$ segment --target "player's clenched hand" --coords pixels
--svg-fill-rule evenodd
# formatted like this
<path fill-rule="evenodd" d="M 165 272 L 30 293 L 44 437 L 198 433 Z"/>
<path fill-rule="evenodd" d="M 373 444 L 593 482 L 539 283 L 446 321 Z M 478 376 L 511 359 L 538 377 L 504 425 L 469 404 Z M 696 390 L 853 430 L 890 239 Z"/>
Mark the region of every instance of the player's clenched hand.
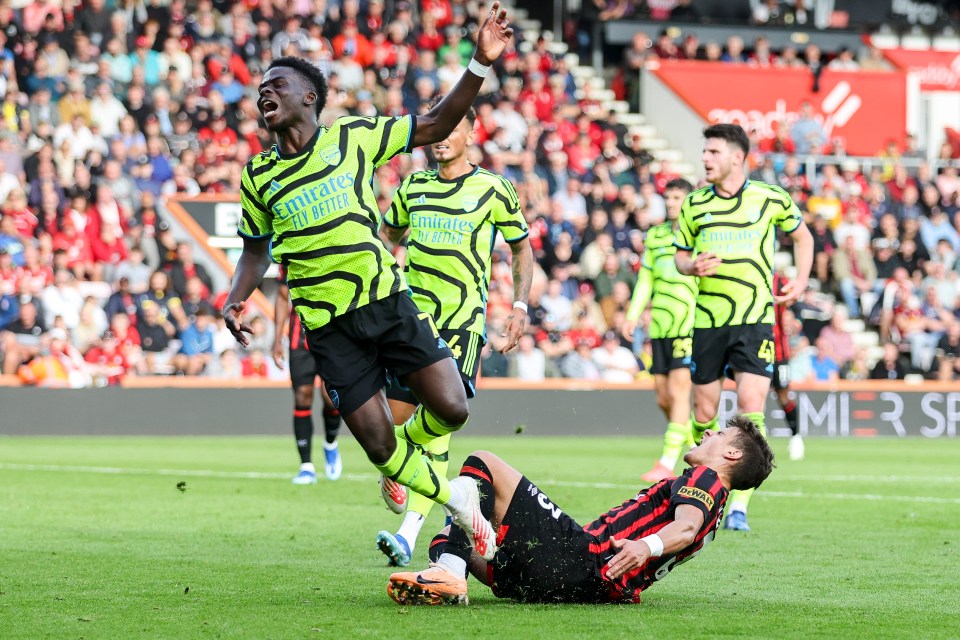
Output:
<path fill-rule="evenodd" d="M 608 579 L 615 580 L 623 575 L 640 567 L 649 559 L 650 550 L 646 543 L 635 540 L 611 538 L 610 542 L 611 548 L 618 551 L 608 564 L 606 575 Z"/>
<path fill-rule="evenodd" d="M 513 30 L 509 25 L 506 10 L 501 8 L 500 2 L 494 2 L 486 19 L 479 29 L 477 35 L 477 45 L 475 57 L 479 63 L 489 66 L 493 62 L 499 58 L 513 34 Z"/>
<path fill-rule="evenodd" d="M 245 347 L 249 345 L 249 340 L 243 333 L 252 335 L 254 333 L 251 327 L 242 321 L 242 314 L 245 308 L 245 302 L 237 302 L 225 305 L 223 309 L 223 314 L 226 326 L 233 336 L 241 345 Z"/>
<path fill-rule="evenodd" d="M 628 320 L 624 320 L 621 331 L 624 338 L 630 342 L 634 342 L 634 337 L 638 324 L 637 322 Z"/>
<path fill-rule="evenodd" d="M 694 259 L 692 275 L 700 277 L 713 275 L 722 263 L 722 259 L 711 253 L 707 252 L 698 254 Z"/>
<path fill-rule="evenodd" d="M 526 312 L 521 309 L 514 308 L 508 318 L 501 337 L 506 339 L 501 348 L 499 349 L 500 353 L 507 353 L 517 346 L 525 328 L 527 317 Z"/>
<path fill-rule="evenodd" d="M 807 279 L 796 278 L 798 279 L 785 282 L 781 288 L 780 295 L 774 297 L 775 303 L 779 305 L 790 306 L 795 303 L 807 288 Z"/>
<path fill-rule="evenodd" d="M 272 351 L 272 356 L 274 361 L 276 365 L 280 370 L 284 369 L 284 351 L 282 342 L 278 340 L 274 343 Z"/>

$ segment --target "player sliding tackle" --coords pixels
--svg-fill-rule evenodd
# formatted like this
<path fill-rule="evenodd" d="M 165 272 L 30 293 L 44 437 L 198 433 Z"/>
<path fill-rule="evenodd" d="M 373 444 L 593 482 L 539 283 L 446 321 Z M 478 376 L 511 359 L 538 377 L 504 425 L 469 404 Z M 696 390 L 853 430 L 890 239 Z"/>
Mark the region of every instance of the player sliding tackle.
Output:
<path fill-rule="evenodd" d="M 708 186 L 689 194 L 682 204 L 677 234 L 675 261 L 679 272 L 698 277 L 698 293 L 693 335 L 692 380 L 694 387 L 694 439 L 716 425 L 723 378 L 731 374 L 737 385 L 738 411 L 748 416 L 764 432 L 764 409 L 775 365 L 775 348 L 773 339 L 774 303 L 788 306 L 797 300 L 806 288 L 813 259 L 813 240 L 796 204 L 782 188 L 746 179 L 743 165 L 751 144 L 745 132 L 737 125 L 719 124 L 706 128 L 703 160 Z M 797 277 L 786 283 L 777 297 L 772 294 L 773 259 L 778 229 L 793 238 Z M 734 494 L 725 528 L 749 531 L 745 514 L 752 490 Z"/>
<path fill-rule="evenodd" d="M 468 535 L 458 526 L 451 527 L 448 541 L 439 536 L 431 547 L 432 567 L 418 573 L 393 573 L 386 591 L 399 604 L 467 604 L 467 569 L 480 581 L 490 587 L 496 596 L 524 602 L 577 602 L 582 603 L 639 602 L 641 592 L 668 574 L 674 568 L 696 556 L 717 532 L 729 490 L 757 488 L 773 469 L 773 454 L 758 427 L 741 414 L 729 421 L 723 432 L 706 431 L 700 445 L 690 450 L 683 459 L 691 466 L 681 476 L 664 479 L 605 513 L 583 528 L 523 475 L 489 452 L 476 452 L 466 459 L 459 478 L 478 484 L 483 514 L 496 526 L 499 549 L 490 563 L 471 551 Z"/>
<path fill-rule="evenodd" d="M 416 448 L 462 428 L 468 420 L 467 398 L 457 366 L 428 314 L 420 311 L 407 293 L 407 285 L 397 265 L 377 235 L 379 214 L 372 184 L 373 171 L 395 155 L 445 139 L 461 121 L 477 95 L 492 62 L 500 56 L 513 33 L 503 9 L 495 2 L 477 33 L 477 49 L 467 71 L 446 98 L 425 115 L 390 118 L 341 117 L 329 128 L 317 126 L 326 97 L 326 80 L 317 68 L 303 58 L 287 57 L 272 60 L 259 87 L 258 108 L 270 131 L 277 135 L 277 146 L 252 158 L 242 171 L 241 192 L 242 216 L 239 229 L 244 244 L 224 310 L 227 327 L 244 347 L 252 330 L 242 319 L 246 300 L 259 285 L 272 259 L 285 265 L 291 301 L 308 334 L 307 341 L 332 401 L 370 460 L 383 475 L 447 507 L 484 557 L 493 558 L 495 542 L 491 525 L 482 517 L 475 483 L 452 480 L 434 473 Z M 396 434 L 383 390 L 388 374 L 412 390 L 422 404 Z"/>

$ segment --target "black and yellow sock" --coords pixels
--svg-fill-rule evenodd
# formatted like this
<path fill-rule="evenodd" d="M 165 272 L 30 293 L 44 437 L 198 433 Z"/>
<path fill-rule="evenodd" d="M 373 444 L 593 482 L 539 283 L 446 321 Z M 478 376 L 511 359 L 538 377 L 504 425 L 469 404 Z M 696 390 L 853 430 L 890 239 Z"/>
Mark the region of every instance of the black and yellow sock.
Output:
<path fill-rule="evenodd" d="M 455 432 L 462 428 L 465 423 L 459 424 L 449 424 L 441 420 L 421 404 L 410 418 L 403 424 L 396 427 L 397 437 L 416 445 L 423 446 L 438 438 Z"/>
<path fill-rule="evenodd" d="M 699 444 L 701 442 L 704 432 L 716 428 L 718 423 L 718 419 L 716 415 L 712 419 L 706 422 L 699 422 L 694 416 L 691 421 L 692 427 L 692 435 L 695 444 Z"/>
<path fill-rule="evenodd" d="M 312 439 L 314 430 L 311 406 L 295 406 L 293 413 L 293 427 L 298 453 L 303 464 L 312 462 Z"/>
<path fill-rule="evenodd" d="M 450 498 L 450 488 L 446 477 L 435 474 L 425 457 L 421 455 L 420 451 L 406 440 L 398 439 L 397 448 L 389 460 L 382 464 L 374 464 L 383 475 L 440 504 L 446 504 Z"/>

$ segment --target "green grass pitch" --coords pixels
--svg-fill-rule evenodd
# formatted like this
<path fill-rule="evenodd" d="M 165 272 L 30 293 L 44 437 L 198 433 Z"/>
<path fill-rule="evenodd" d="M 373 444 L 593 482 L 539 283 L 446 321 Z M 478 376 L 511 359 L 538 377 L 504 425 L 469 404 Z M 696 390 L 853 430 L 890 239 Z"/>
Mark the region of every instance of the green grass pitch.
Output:
<path fill-rule="evenodd" d="M 646 592 L 641 606 L 532 606 L 498 600 L 473 581 L 469 608 L 399 608 L 384 593 L 389 570 L 373 542 L 379 528 L 395 529 L 400 520 L 382 506 L 373 469 L 352 440 L 344 441 L 345 477 L 338 482 L 298 488 L 288 481 L 296 466 L 292 437 L 288 438 L 0 438 L 0 638 L 440 638 L 905 638 L 960 638 L 960 440 L 809 440 L 805 462 L 787 461 L 784 439 L 774 441 L 780 465 L 751 504 L 752 533 L 724 532 L 695 559 Z M 492 449 L 524 472 L 581 523 L 631 496 L 641 486 L 637 479 L 659 453 L 658 438 L 454 438 L 452 469 L 474 448 Z M 425 544 L 442 520 L 435 512 L 426 526 L 413 566 L 425 566 Z"/>

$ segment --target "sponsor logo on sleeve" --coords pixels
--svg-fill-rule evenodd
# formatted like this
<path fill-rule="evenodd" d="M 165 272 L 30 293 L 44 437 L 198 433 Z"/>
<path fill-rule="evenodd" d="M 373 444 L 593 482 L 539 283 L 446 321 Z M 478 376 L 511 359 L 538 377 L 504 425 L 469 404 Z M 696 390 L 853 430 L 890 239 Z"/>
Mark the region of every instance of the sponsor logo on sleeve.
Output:
<path fill-rule="evenodd" d="M 705 505 L 708 510 L 712 510 L 714 503 L 714 498 L 706 491 L 697 487 L 686 486 L 679 488 L 678 495 L 698 501 Z"/>

